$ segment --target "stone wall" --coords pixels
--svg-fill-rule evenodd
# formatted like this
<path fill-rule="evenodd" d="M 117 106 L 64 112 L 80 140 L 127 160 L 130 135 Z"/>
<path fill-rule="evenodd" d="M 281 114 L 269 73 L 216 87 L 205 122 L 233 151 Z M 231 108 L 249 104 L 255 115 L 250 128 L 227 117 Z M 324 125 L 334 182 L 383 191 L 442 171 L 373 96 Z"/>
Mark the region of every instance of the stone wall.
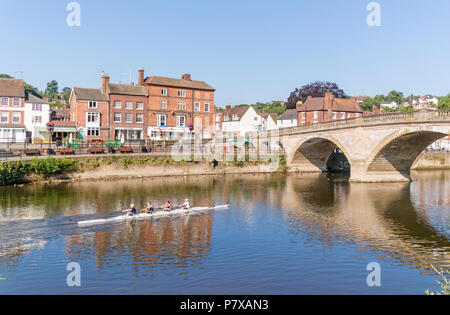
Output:
<path fill-rule="evenodd" d="M 423 153 L 417 160 L 412 167 L 413 170 L 424 170 L 445 169 L 450 169 L 450 152 L 446 153 L 432 152 L 427 153 Z"/>

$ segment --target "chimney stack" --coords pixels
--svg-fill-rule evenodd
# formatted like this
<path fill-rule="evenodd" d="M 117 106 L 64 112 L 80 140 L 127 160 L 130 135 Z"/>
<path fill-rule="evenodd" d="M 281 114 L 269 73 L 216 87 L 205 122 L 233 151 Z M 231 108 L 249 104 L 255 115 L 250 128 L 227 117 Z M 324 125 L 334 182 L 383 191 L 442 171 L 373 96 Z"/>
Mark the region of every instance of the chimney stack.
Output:
<path fill-rule="evenodd" d="M 334 97 L 333 93 L 329 92 L 326 92 L 325 95 L 325 108 L 331 109 L 333 106 L 333 102 L 335 97 Z"/>
<path fill-rule="evenodd" d="M 191 74 L 183 74 L 182 77 L 183 80 L 191 81 Z"/>
<path fill-rule="evenodd" d="M 228 104 L 226 106 L 226 112 L 230 112 L 231 110 L 231 106 L 232 105 Z"/>
<path fill-rule="evenodd" d="M 143 86 L 144 84 L 144 70 L 142 67 L 139 69 L 138 82 L 138 86 Z"/>
<path fill-rule="evenodd" d="M 108 94 L 109 88 L 109 83 L 110 79 L 109 75 L 108 75 L 103 72 L 102 71 L 101 78 L 101 89 L 103 93 Z"/>

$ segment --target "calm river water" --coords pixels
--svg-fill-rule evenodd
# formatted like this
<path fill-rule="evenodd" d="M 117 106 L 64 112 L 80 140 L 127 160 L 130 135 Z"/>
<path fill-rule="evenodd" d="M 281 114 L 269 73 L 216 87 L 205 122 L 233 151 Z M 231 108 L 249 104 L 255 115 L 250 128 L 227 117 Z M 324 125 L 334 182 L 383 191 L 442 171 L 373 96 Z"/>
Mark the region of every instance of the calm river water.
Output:
<path fill-rule="evenodd" d="M 426 289 L 437 290 L 436 277 L 430 270 L 430 265 L 450 267 L 450 171 L 418 172 L 412 184 L 349 184 L 344 176 L 319 175 L 310 177 L 273 175 L 248 175 L 217 177 L 196 177 L 92 182 L 0 188 L 0 293 L 49 294 L 334 294 L 423 294 Z M 188 196 L 195 206 L 230 203 L 231 209 L 205 215 L 120 223 L 84 228 L 77 227 L 77 221 L 113 216 L 131 203 L 143 208 L 148 199 L 158 204 L 170 199 L 176 203 L 182 202 Z M 381 287 L 369 288 L 365 280 L 369 273 L 366 269 L 371 261 L 381 264 Z M 68 287 L 66 266 L 71 261 L 81 265 L 81 287 Z"/>

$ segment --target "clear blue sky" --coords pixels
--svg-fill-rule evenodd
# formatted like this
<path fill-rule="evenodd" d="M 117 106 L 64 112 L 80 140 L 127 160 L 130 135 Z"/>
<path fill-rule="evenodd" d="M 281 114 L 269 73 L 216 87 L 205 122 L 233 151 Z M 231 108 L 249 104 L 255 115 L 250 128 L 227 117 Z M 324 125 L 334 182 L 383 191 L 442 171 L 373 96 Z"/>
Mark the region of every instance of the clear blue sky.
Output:
<path fill-rule="evenodd" d="M 445 95 L 450 92 L 450 0 L 380 0 L 382 20 L 382 27 L 369 27 L 366 22 L 368 0 L 281 0 L 275 1 L 255 0 L 166 0 L 162 1 L 144 0 L 118 1 L 114 0 L 81 0 L 81 27 L 68 27 L 66 23 L 68 0 L 0 0 L 0 72 L 13 75 L 17 71 L 23 71 L 23 79 L 42 90 L 48 81 L 55 79 L 61 88 L 65 86 L 99 87 L 101 70 L 109 73 L 113 82 L 129 80 L 125 74 L 131 71 L 135 82 L 138 68 L 143 65 L 147 74 L 178 77 L 187 72 L 192 74 L 193 79 L 204 80 L 217 89 L 216 105 L 248 103 L 259 101 L 284 100 L 294 88 L 315 80 L 335 80 L 349 95 L 365 95 L 386 94 L 393 88 L 405 93 Z"/>

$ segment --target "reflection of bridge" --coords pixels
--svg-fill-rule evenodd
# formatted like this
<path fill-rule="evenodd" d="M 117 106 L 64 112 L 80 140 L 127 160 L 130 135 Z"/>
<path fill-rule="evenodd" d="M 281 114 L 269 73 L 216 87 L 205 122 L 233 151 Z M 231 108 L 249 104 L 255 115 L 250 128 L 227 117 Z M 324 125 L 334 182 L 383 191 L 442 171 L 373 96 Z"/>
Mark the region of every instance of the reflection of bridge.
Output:
<path fill-rule="evenodd" d="M 393 113 L 383 115 L 320 123 L 308 126 L 289 128 L 280 130 L 280 139 L 286 153 L 288 165 L 292 171 L 307 172 L 317 172 L 326 171 L 328 158 L 335 149 L 339 148 L 345 155 L 351 167 L 351 181 L 358 182 L 399 181 L 409 181 L 411 167 L 420 154 L 430 145 L 437 140 L 450 134 L 450 112 L 441 112 L 422 111 L 411 113 Z"/>

